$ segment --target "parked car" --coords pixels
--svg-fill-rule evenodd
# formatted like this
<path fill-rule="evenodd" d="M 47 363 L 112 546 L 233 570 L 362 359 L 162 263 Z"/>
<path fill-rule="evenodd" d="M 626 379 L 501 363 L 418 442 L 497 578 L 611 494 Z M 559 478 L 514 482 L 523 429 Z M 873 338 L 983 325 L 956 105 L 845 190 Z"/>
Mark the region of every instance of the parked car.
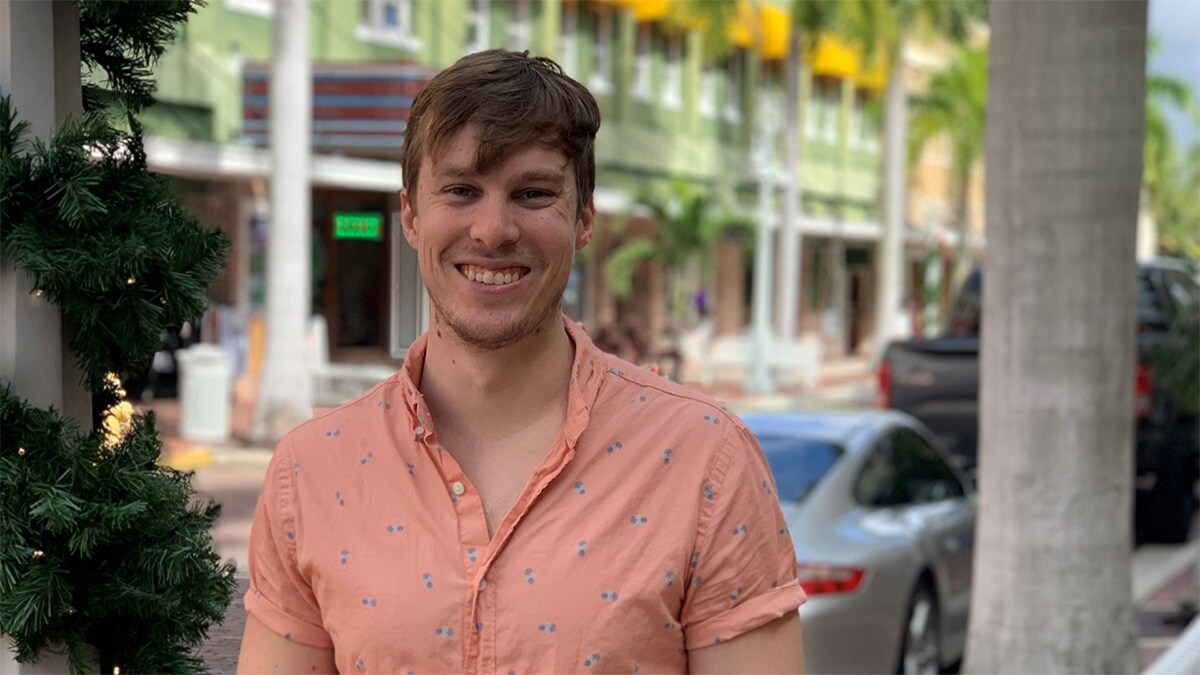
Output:
<path fill-rule="evenodd" d="M 1200 291 L 1188 267 L 1177 261 L 1163 259 L 1139 265 L 1137 279 L 1137 326 L 1135 371 L 1129 374 L 1135 383 L 1135 487 L 1135 537 L 1140 541 L 1181 542 L 1187 539 L 1196 505 L 1194 487 L 1200 460 L 1195 417 L 1188 414 L 1170 387 L 1165 387 L 1157 356 L 1174 341 L 1193 339 L 1200 326 L 1186 319 L 1200 301 Z M 937 338 L 896 341 L 886 347 L 878 374 L 879 407 L 896 409 L 913 415 L 935 433 L 951 451 L 956 462 L 973 475 L 977 463 L 979 355 L 983 273 L 977 268 L 966 281 L 952 308 L 946 335 Z"/>
<path fill-rule="evenodd" d="M 745 415 L 744 420 L 757 437 L 774 474 L 781 506 L 797 553 L 801 582 L 810 599 L 801 609 L 806 667 L 811 673 L 935 673 L 961 659 L 966 638 L 975 526 L 975 501 L 968 477 L 953 467 L 938 440 L 911 416 L 887 410 L 847 413 L 766 413 Z"/>

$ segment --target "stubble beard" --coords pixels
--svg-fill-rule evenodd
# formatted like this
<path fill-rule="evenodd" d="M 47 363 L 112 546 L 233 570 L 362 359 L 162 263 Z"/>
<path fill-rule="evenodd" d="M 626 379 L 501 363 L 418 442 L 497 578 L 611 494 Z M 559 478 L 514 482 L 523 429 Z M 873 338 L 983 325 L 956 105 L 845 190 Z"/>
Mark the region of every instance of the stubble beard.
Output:
<path fill-rule="evenodd" d="M 553 298 L 541 307 L 525 313 L 517 319 L 495 327 L 483 326 L 471 321 L 470 317 L 457 316 L 445 310 L 441 304 L 431 296 L 431 302 L 437 323 L 448 327 L 457 339 L 470 346 L 482 350 L 498 350 L 515 344 L 534 332 L 560 310 L 560 302 L 557 296 Z"/>

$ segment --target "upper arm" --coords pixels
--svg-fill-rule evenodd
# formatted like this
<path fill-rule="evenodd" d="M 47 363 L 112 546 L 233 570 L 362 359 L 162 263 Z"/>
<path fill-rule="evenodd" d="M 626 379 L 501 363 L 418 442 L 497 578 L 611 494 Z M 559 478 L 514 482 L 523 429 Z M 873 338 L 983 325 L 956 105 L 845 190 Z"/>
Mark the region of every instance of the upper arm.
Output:
<path fill-rule="evenodd" d="M 804 671 L 799 612 L 789 612 L 783 616 L 733 639 L 713 645 L 688 651 L 688 673 L 796 673 L 801 675 Z"/>
<path fill-rule="evenodd" d="M 271 630 L 250 614 L 247 618 L 237 668 L 238 674 L 265 673 L 305 673 L 332 674 L 337 673 L 333 648 L 317 648 L 287 639 Z"/>

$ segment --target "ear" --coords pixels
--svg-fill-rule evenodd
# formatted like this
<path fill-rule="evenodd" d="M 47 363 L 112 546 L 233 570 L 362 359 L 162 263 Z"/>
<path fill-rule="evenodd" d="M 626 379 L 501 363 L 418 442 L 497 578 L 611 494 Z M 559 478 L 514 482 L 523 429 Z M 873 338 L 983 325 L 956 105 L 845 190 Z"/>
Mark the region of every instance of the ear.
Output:
<path fill-rule="evenodd" d="M 413 203 L 409 196 L 407 188 L 401 190 L 399 194 L 401 205 L 400 213 L 402 228 L 406 240 L 416 251 L 417 247 L 417 216 Z"/>
<path fill-rule="evenodd" d="M 588 202 L 582 211 L 576 226 L 576 231 L 575 252 L 578 253 L 589 243 L 593 233 L 595 214 L 594 198 L 590 197 Z"/>

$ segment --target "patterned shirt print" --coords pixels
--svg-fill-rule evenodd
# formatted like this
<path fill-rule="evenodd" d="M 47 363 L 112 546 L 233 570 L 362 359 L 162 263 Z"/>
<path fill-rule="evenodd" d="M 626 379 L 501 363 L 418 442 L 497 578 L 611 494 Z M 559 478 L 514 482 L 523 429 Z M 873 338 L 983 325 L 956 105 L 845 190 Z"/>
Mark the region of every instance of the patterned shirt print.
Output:
<path fill-rule="evenodd" d="M 333 649 L 340 672 L 385 673 L 687 672 L 687 652 L 727 641 L 793 611 L 803 603 L 794 553 L 774 491 L 774 482 L 759 447 L 742 423 L 714 401 L 596 349 L 579 325 L 564 318 L 565 329 L 576 347 L 564 428 L 491 538 L 480 496 L 451 455 L 439 445 L 436 425 L 419 392 L 426 338 L 415 341 L 400 372 L 362 396 L 293 430 L 277 446 L 258 504 L 250 545 L 250 588 L 244 599 L 246 610 L 273 631 L 307 645 Z"/>

